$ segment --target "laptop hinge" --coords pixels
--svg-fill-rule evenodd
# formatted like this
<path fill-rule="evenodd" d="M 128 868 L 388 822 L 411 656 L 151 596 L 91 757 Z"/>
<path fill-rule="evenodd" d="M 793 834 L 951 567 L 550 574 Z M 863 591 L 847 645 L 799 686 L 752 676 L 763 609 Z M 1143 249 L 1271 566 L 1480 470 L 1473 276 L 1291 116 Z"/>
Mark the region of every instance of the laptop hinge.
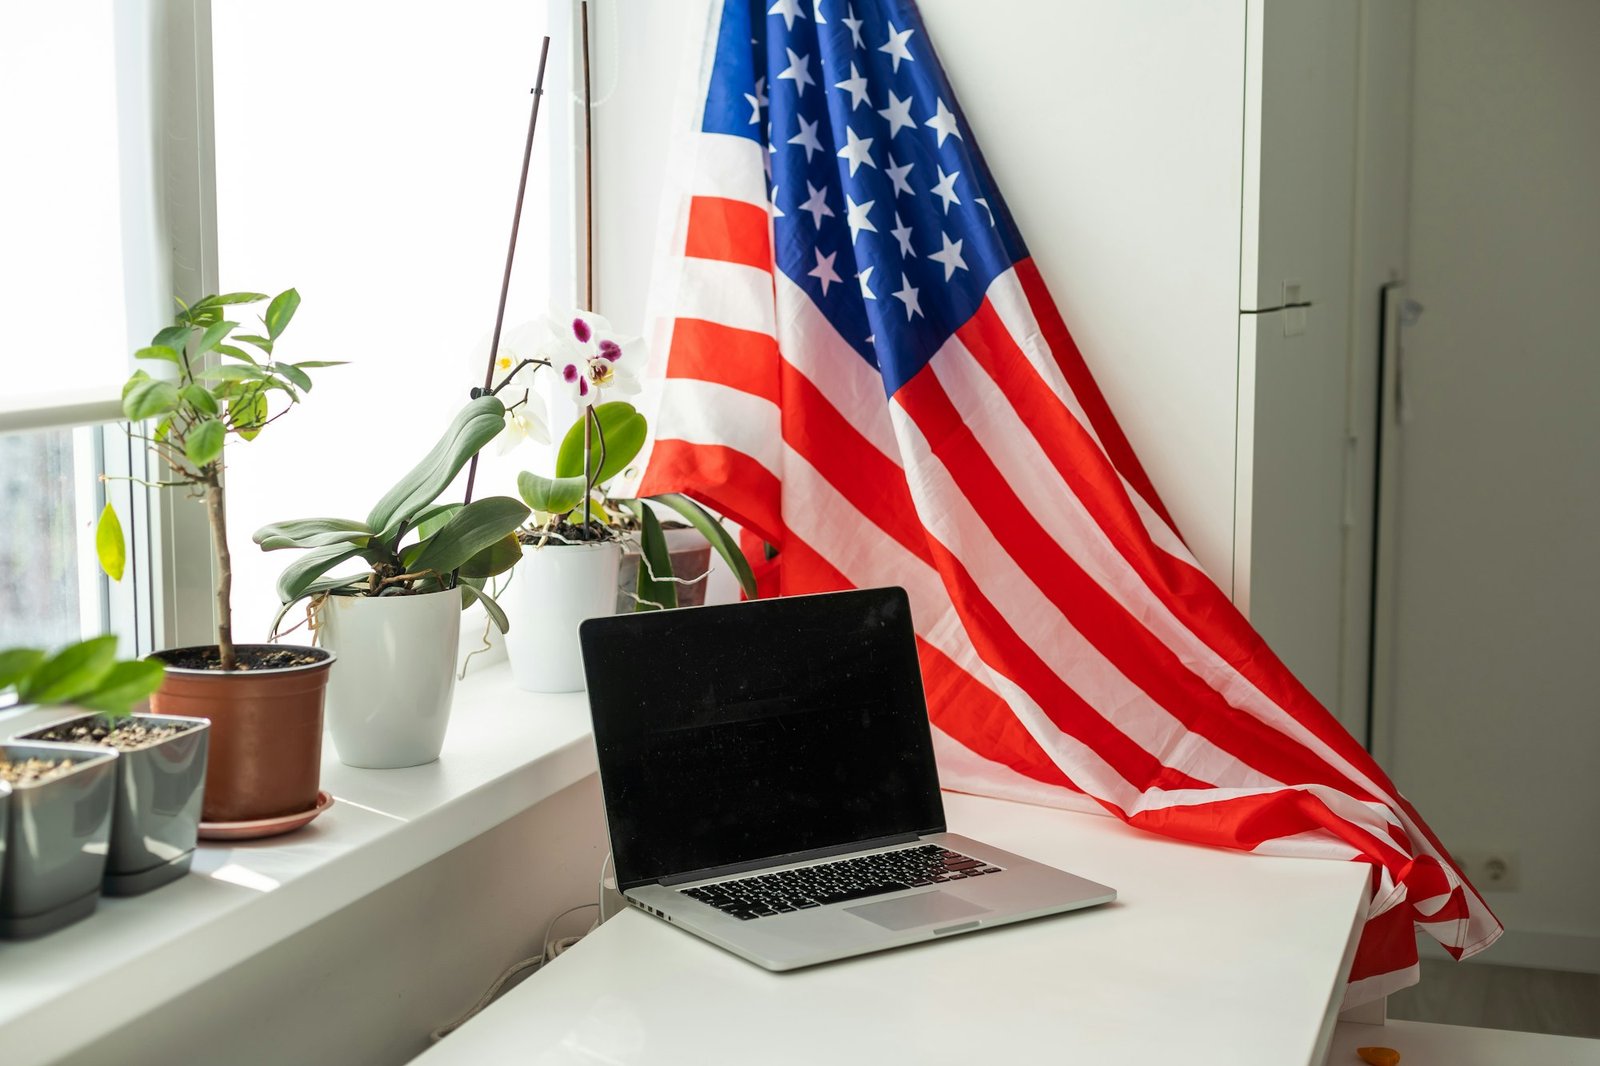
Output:
<path fill-rule="evenodd" d="M 749 861 L 692 871 L 660 878 L 657 883 L 668 887 L 693 881 L 742 873 L 884 847 L 917 841 L 923 833 L 907 832 L 873 839 L 858 841 L 800 852 L 777 855 Z"/>

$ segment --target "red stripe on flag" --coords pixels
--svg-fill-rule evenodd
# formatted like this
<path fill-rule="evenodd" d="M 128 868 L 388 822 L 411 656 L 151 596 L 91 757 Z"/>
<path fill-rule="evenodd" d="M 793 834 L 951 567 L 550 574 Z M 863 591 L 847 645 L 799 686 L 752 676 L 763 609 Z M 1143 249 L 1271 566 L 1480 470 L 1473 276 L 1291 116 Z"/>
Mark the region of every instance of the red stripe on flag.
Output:
<path fill-rule="evenodd" d="M 1029 256 L 1015 264 L 1015 270 L 1035 319 L 1057 363 L 1115 466 L 1134 488 L 1174 531 L 1181 535 L 1115 419 L 1045 285 L 1036 263 Z"/>
<path fill-rule="evenodd" d="M 638 491 L 640 497 L 677 492 L 691 496 L 774 544 L 782 543 L 781 488 L 776 476 L 745 453 L 725 446 L 694 444 L 680 439 L 657 440 Z"/>
<path fill-rule="evenodd" d="M 688 257 L 709 259 L 746 265 L 771 273 L 773 269 L 769 213 L 765 207 L 741 201 L 718 197 L 695 196 L 691 199 L 684 255 Z"/>
<path fill-rule="evenodd" d="M 776 339 L 767 334 L 741 329 L 702 319 L 676 319 L 673 327 L 667 370 L 667 377 L 705 381 L 727 386 L 759 397 L 778 405 L 780 401 L 778 348 Z"/>

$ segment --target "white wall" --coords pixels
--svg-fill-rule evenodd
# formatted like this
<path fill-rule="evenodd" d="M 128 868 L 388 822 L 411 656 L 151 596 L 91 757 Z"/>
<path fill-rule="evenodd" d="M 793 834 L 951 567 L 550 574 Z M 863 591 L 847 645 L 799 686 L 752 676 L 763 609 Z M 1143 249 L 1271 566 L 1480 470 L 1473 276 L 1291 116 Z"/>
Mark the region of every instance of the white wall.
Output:
<path fill-rule="evenodd" d="M 925 0 L 919 5 L 942 61 L 1047 283 L 1117 416 L 1193 550 L 1226 591 L 1233 579 L 1233 515 L 1245 0 L 1187 0 L 1151 10 L 1095 0 L 1013 0 L 976 11 L 969 0 Z M 671 89 L 696 61 L 707 0 L 597 0 L 595 62 L 599 309 L 623 326 L 640 326 L 671 110 Z"/>
<path fill-rule="evenodd" d="M 1600 6 L 1584 1 L 1419 0 L 1417 4 L 1410 239 L 1411 294 L 1428 308 L 1406 339 L 1405 386 L 1409 419 L 1403 424 L 1397 666 L 1388 760 L 1390 768 L 1451 847 L 1467 853 L 1507 849 L 1519 860 L 1521 888 L 1487 897 L 1509 928 L 1503 962 L 1521 937 L 1560 946 L 1539 933 L 1564 936 L 1569 964 L 1600 968 L 1600 691 L 1593 672 L 1600 641 L 1600 570 L 1595 553 L 1600 504 L 1600 342 L 1592 311 L 1600 284 L 1600 61 Z"/>

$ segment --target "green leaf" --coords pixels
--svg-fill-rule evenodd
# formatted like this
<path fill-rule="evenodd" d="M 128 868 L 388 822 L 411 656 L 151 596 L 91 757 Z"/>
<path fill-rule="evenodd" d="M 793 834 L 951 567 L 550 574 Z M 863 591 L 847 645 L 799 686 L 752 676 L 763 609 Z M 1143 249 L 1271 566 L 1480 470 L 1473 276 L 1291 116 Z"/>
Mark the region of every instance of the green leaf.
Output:
<path fill-rule="evenodd" d="M 255 439 L 269 416 L 269 408 L 264 392 L 257 389 L 230 402 L 228 408 L 228 419 L 242 438 L 247 441 Z"/>
<path fill-rule="evenodd" d="M 306 373 L 294 364 L 280 363 L 275 367 L 279 373 L 304 391 L 310 391 L 312 387 L 312 380 Z"/>
<path fill-rule="evenodd" d="M 112 634 L 70 645 L 35 669 L 19 688 L 18 695 L 22 703 L 55 704 L 71 701 L 95 688 L 107 676 L 115 661 L 117 638 Z"/>
<path fill-rule="evenodd" d="M 232 293 L 208 296 L 196 302 L 190 310 L 196 310 L 226 305 L 255 303 L 267 299 L 267 294 L 247 292 Z"/>
<path fill-rule="evenodd" d="M 479 579 L 493 577 L 510 570 L 520 559 L 522 554 L 521 543 L 516 533 L 512 532 L 471 557 L 460 566 L 460 573 L 462 577 Z"/>
<path fill-rule="evenodd" d="M 316 360 L 307 360 L 291 364 L 299 368 L 318 368 L 348 365 L 348 361 Z"/>
<path fill-rule="evenodd" d="M 660 522 L 649 507 L 636 501 L 629 501 L 635 504 L 631 508 L 641 524 L 641 558 L 637 581 L 637 595 L 639 600 L 634 610 L 643 611 L 677 607 L 677 595 L 670 555 Z"/>
<path fill-rule="evenodd" d="M 118 517 L 111 504 L 107 502 L 96 525 L 95 546 L 98 559 L 103 570 L 112 580 L 120 582 L 124 574 L 126 559 L 125 536 Z"/>
<path fill-rule="evenodd" d="M 733 571 L 746 597 L 756 599 L 757 593 L 753 572 L 746 557 L 734 538 L 717 518 L 689 497 L 678 494 L 662 494 L 647 498 L 653 502 L 663 504 L 676 512 L 703 535 Z"/>
<path fill-rule="evenodd" d="M 462 506 L 458 502 L 433 506 L 416 515 L 413 521 L 413 530 L 419 539 L 426 539 L 444 527 Z"/>
<path fill-rule="evenodd" d="M 222 423 L 214 418 L 207 418 L 195 425 L 187 434 L 185 440 L 185 457 L 197 468 L 202 467 L 214 462 L 221 457 L 225 441 L 226 431 Z"/>
<path fill-rule="evenodd" d="M 0 692 L 24 681 L 46 658 L 45 651 L 26 648 L 17 648 L 0 651 Z"/>
<path fill-rule="evenodd" d="M 232 330 L 238 328 L 238 323 L 223 320 L 215 322 L 206 328 L 202 334 L 195 348 L 195 354 L 202 354 L 214 350 L 219 342 L 225 338 Z"/>
<path fill-rule="evenodd" d="M 484 604 L 486 612 L 498 630 L 503 634 L 507 633 L 510 627 L 508 617 L 498 603 L 485 592 L 463 580 L 460 586 L 464 609 L 474 601 Z"/>
<path fill-rule="evenodd" d="M 268 371 L 256 365 L 225 364 L 206 368 L 198 375 L 201 379 L 223 381 L 264 381 L 270 376 Z"/>
<path fill-rule="evenodd" d="M 277 582 L 276 588 L 281 601 L 288 603 L 300 598 L 311 584 L 336 566 L 363 553 L 363 548 L 335 544 L 308 551 L 283 571 Z"/>
<path fill-rule="evenodd" d="M 322 547 L 335 544 L 365 544 L 372 534 L 372 530 L 359 522 L 337 518 L 325 517 L 277 522 L 261 527 L 253 534 L 252 541 L 267 551 L 285 548 L 301 548 Z"/>
<path fill-rule="evenodd" d="M 383 497 L 368 516 L 367 526 L 381 531 L 380 540 L 389 544 L 398 538 L 401 526 L 412 522 L 415 515 L 434 502 L 474 454 L 504 429 L 504 405 L 494 396 L 482 396 L 471 401 L 460 410 L 443 436 L 425 458 Z"/>
<path fill-rule="evenodd" d="M 181 393 L 182 399 L 195 409 L 208 416 L 216 416 L 220 410 L 220 406 L 216 398 L 210 390 L 198 383 L 193 383 L 183 388 Z"/>
<path fill-rule="evenodd" d="M 164 360 L 176 364 L 180 362 L 180 357 L 178 351 L 171 347 L 164 345 L 153 345 L 136 350 L 133 358 L 142 359 Z"/>
<path fill-rule="evenodd" d="M 215 350 L 221 354 L 242 360 L 252 365 L 257 365 L 258 361 L 246 351 L 234 345 L 228 344 L 217 344 Z"/>
<path fill-rule="evenodd" d="M 123 717 L 131 713 L 133 706 L 146 699 L 161 686 L 165 671 L 161 663 L 148 660 L 117 662 L 99 683 L 90 691 L 76 698 L 76 702 L 89 709 L 96 710 L 111 718 Z"/>
<path fill-rule="evenodd" d="M 478 500 L 465 505 L 453 515 L 445 526 L 422 544 L 422 550 L 410 564 L 409 569 L 449 573 L 461 567 L 470 559 L 517 529 L 529 515 L 529 509 L 520 501 L 499 495 Z"/>
<path fill-rule="evenodd" d="M 275 341 L 289 324 L 300 303 L 300 296 L 296 290 L 291 288 L 274 297 L 269 305 L 264 319 L 269 337 Z"/>
<path fill-rule="evenodd" d="M 604 484 L 631 463 L 643 447 L 648 430 L 647 420 L 628 402 L 614 401 L 597 405 L 592 409 L 600 424 L 600 434 L 595 434 L 591 425 L 591 451 L 588 469 L 593 484 Z M 585 468 L 583 457 L 584 427 L 588 419 L 583 417 L 569 429 L 560 446 L 555 468 L 556 477 L 584 476 Z M 602 435 L 605 447 L 604 464 L 600 463 L 600 439 Z"/>
<path fill-rule="evenodd" d="M 179 354 L 183 353 L 186 349 L 192 330 L 191 326 L 179 324 L 165 327 L 157 332 L 151 342 L 152 347 L 167 347 Z"/>
<path fill-rule="evenodd" d="M 178 388 L 173 383 L 152 378 L 140 371 L 136 371 L 134 375 L 124 386 L 122 400 L 124 414 L 131 421 L 138 422 L 154 416 L 169 413 L 177 407 L 179 400 Z"/>
<path fill-rule="evenodd" d="M 551 514 L 565 514 L 582 503 L 587 488 L 584 478 L 580 476 L 551 479 L 526 471 L 518 474 L 517 482 L 519 493 L 530 508 L 535 511 Z"/>

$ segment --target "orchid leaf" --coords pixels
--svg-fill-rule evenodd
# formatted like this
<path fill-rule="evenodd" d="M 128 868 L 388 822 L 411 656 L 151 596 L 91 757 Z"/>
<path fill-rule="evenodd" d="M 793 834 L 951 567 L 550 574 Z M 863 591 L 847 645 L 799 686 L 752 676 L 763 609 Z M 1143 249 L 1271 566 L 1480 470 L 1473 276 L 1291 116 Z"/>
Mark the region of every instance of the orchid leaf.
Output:
<path fill-rule="evenodd" d="M 422 461 L 383 497 L 368 516 L 367 526 L 381 531 L 380 538 L 385 544 L 398 539 L 401 526 L 414 520 L 414 516 L 433 503 L 475 453 L 504 429 L 504 405 L 494 396 L 483 396 L 473 400 L 462 408 L 437 444 Z"/>
<path fill-rule="evenodd" d="M 565 514 L 582 503 L 587 487 L 585 481 L 581 476 L 550 479 L 527 471 L 518 474 L 517 482 L 519 493 L 531 509 L 548 514 Z"/>
<path fill-rule="evenodd" d="M 510 570 L 520 559 L 522 554 L 521 543 L 515 532 L 510 532 L 473 556 L 461 565 L 460 574 L 466 578 L 480 579 L 497 576 Z"/>
<path fill-rule="evenodd" d="M 362 554 L 365 549 L 341 544 L 333 544 L 309 550 L 283 571 L 277 582 L 277 590 L 280 600 L 287 603 L 299 598 L 313 582 L 322 577 L 333 567 Z"/>
<path fill-rule="evenodd" d="M 252 541 L 267 551 L 285 548 L 303 548 L 322 547 L 334 544 L 362 544 L 372 535 L 372 531 L 362 523 L 351 520 L 329 517 L 282 521 L 263 526 L 253 534 Z"/>
<path fill-rule="evenodd" d="M 478 500 L 465 505 L 451 517 L 446 525 L 422 544 L 422 549 L 407 568 L 414 570 L 430 570 L 441 573 L 454 572 L 473 557 L 514 531 L 529 516 L 529 508 L 520 501 L 499 495 Z"/>
<path fill-rule="evenodd" d="M 648 431 L 648 422 L 631 404 L 624 401 L 612 401 L 594 406 L 593 413 L 599 424 L 599 433 L 590 425 L 589 481 L 593 484 L 603 484 L 627 467 L 638 455 L 644 444 Z M 555 468 L 556 477 L 581 477 L 585 474 L 584 451 L 584 432 L 589 421 L 586 416 L 574 423 L 563 439 L 559 448 Z M 604 463 L 601 462 L 601 437 L 604 441 Z"/>
<path fill-rule="evenodd" d="M 663 504 L 676 512 L 704 536 L 732 570 L 745 596 L 753 599 L 757 596 L 755 579 L 748 560 L 734 538 L 716 517 L 689 497 L 678 494 L 662 494 L 647 498 L 652 502 Z"/>
<path fill-rule="evenodd" d="M 648 506 L 638 501 L 627 501 L 641 526 L 641 558 L 637 578 L 637 598 L 636 611 L 644 611 L 677 607 L 677 594 L 670 554 L 659 520 Z"/>
<path fill-rule="evenodd" d="M 509 620 L 503 609 L 493 598 L 481 589 L 463 580 L 460 587 L 464 609 L 474 601 L 482 603 L 489 617 L 499 631 L 504 634 L 510 630 Z"/>

